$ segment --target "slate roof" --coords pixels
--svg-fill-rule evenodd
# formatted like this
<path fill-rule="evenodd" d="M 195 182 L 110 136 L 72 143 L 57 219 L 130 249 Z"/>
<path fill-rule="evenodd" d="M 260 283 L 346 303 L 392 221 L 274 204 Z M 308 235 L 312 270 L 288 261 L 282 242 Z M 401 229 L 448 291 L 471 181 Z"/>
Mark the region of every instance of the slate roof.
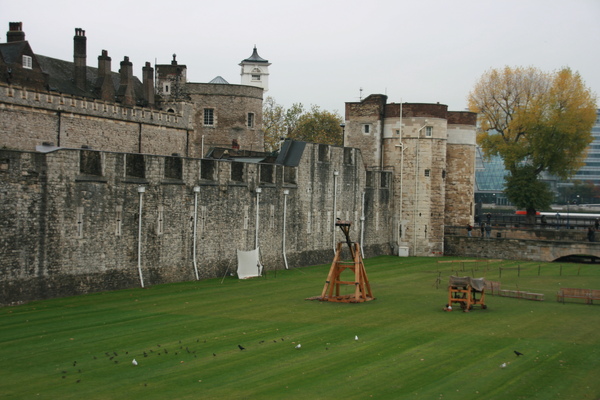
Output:
<path fill-rule="evenodd" d="M 229 84 L 225 79 L 220 76 L 217 76 L 212 80 L 208 83 L 215 84 Z"/>
<path fill-rule="evenodd" d="M 253 50 L 253 54 L 248 58 L 242 61 L 243 62 L 262 63 L 268 63 L 268 60 L 262 58 L 258 55 L 256 45 Z"/>
<path fill-rule="evenodd" d="M 20 56 L 21 56 L 28 45 L 25 41 L 6 43 L 0 45 L 0 53 L 4 62 L 8 65 L 21 62 Z"/>
<path fill-rule="evenodd" d="M 35 55 L 43 71 L 48 74 L 49 78 L 48 84 L 51 91 L 56 91 L 61 93 L 79 96 L 99 98 L 99 96 L 95 89 L 96 81 L 98 77 L 98 68 L 86 66 L 86 72 L 87 90 L 83 91 L 76 86 L 73 77 L 74 63 L 45 56 L 39 55 Z M 143 87 L 138 78 L 134 76 L 133 78 L 136 101 L 140 104 L 144 103 Z M 111 76 L 116 94 L 120 85 L 120 76 L 118 72 L 111 72 Z"/>

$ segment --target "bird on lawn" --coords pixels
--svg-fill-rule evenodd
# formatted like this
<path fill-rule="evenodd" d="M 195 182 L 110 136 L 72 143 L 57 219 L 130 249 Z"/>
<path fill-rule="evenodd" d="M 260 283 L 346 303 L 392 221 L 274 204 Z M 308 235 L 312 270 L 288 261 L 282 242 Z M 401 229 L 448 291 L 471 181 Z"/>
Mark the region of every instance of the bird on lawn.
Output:
<path fill-rule="evenodd" d="M 505 368 L 507 365 L 508 364 L 504 363 L 500 365 L 501 368 Z"/>
<path fill-rule="evenodd" d="M 358 341 L 359 339 L 357 335 L 355 337 L 355 341 Z"/>
<path fill-rule="evenodd" d="M 139 365 L 138 364 L 138 363 L 135 358 L 132 360 L 132 364 L 135 366 Z"/>
<path fill-rule="evenodd" d="M 301 344 L 299 344 L 295 346 L 296 349 L 300 349 L 301 348 Z"/>
<path fill-rule="evenodd" d="M 523 353 L 521 353 L 515 350 L 514 353 L 515 353 L 517 357 L 523 355 Z"/>
<path fill-rule="evenodd" d="M 239 345 L 238 344 L 238 348 L 241 350 L 245 350 L 245 348 L 243 346 Z"/>

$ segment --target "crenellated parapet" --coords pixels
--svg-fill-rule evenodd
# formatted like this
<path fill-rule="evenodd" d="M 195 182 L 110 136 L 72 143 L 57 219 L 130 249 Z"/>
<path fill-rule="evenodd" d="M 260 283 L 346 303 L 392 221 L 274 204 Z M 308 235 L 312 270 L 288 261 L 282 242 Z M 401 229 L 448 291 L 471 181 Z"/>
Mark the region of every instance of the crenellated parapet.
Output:
<path fill-rule="evenodd" d="M 123 121 L 183 129 L 192 129 L 190 108 L 185 108 L 176 112 L 167 112 L 154 109 L 135 106 L 131 107 L 124 106 L 118 103 L 92 99 L 52 92 L 35 91 L 22 87 L 0 83 L 0 109 L 4 109 L 17 106 L 38 109 L 48 111 L 72 113 L 93 117 L 106 118 Z"/>

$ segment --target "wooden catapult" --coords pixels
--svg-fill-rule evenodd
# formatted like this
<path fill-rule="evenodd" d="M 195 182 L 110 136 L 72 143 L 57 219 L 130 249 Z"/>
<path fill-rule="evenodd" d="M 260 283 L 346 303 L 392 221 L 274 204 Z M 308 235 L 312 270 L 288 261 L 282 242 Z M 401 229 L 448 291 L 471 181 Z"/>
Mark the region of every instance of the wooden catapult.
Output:
<path fill-rule="evenodd" d="M 350 303 L 356 303 L 369 301 L 374 299 L 365 269 L 359 244 L 350 240 L 349 233 L 352 222 L 338 220 L 335 225 L 340 227 L 346 238 L 346 243 L 353 261 L 342 261 L 342 249 L 344 242 L 338 242 L 336 248 L 336 252 L 323 289 L 321 296 L 314 298 L 323 301 Z M 354 290 L 352 295 L 340 295 L 340 287 L 343 285 L 354 285 Z M 347 269 L 354 273 L 354 281 L 341 279 L 341 274 Z"/>
<path fill-rule="evenodd" d="M 462 277 L 450 276 L 448 291 L 448 303 L 445 309 L 447 311 L 451 311 L 453 304 L 458 304 L 464 312 L 469 312 L 473 307 L 473 305 L 480 305 L 482 309 L 486 309 L 488 305 L 485 305 L 485 280 L 481 278 Z"/>

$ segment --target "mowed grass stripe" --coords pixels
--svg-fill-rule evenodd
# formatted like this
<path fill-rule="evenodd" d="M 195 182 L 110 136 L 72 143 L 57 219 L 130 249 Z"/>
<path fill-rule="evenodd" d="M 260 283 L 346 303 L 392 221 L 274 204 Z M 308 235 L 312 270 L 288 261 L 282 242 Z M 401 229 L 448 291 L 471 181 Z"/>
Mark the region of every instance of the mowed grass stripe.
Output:
<path fill-rule="evenodd" d="M 556 302 L 554 296 L 558 287 L 600 287 L 600 272 L 596 266 L 541 264 L 538 277 L 538 263 L 438 263 L 439 258 L 404 258 L 384 256 L 364 261 L 376 300 L 358 305 L 307 301 L 307 297 L 320 295 L 330 265 L 267 272 L 267 277 L 241 281 L 230 277 L 58 299 L 0 309 L 0 343 L 2 347 L 0 393 L 17 398 L 149 398 L 264 399 L 395 398 L 445 398 L 476 399 L 555 398 L 595 399 L 600 395 L 597 330 L 600 322 L 597 306 Z M 488 310 L 477 308 L 469 313 L 441 311 L 447 300 L 447 283 L 449 274 L 484 276 L 497 281 L 502 267 L 502 288 L 522 287 L 547 293 L 546 302 L 534 302 L 488 295 Z M 517 359 L 512 350 L 522 351 L 525 355 Z M 140 364 L 135 368 L 130 362 L 135 356 Z"/>

